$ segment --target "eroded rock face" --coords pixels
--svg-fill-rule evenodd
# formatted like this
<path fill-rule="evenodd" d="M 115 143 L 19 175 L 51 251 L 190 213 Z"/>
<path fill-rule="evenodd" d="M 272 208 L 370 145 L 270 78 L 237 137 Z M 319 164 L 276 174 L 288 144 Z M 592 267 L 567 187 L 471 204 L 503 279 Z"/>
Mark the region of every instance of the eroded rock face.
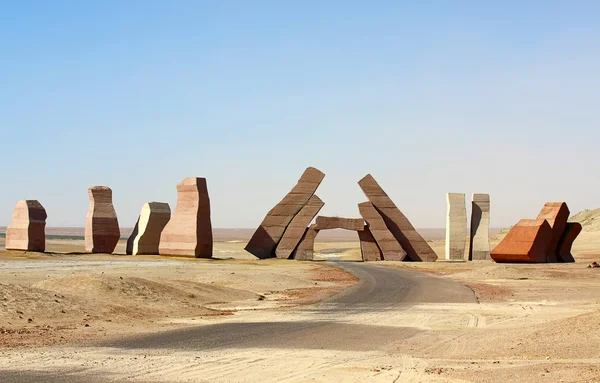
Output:
<path fill-rule="evenodd" d="M 112 191 L 109 187 L 103 186 L 94 186 L 88 189 L 90 204 L 86 219 L 85 234 L 85 251 L 95 253 L 112 253 L 114 250 L 120 238 L 120 231 L 116 213 L 112 201 Z"/>
<path fill-rule="evenodd" d="M 392 234 L 386 225 L 384 219 L 375 208 L 371 202 L 363 202 L 358 205 L 360 214 L 364 219 L 366 221 L 370 231 L 376 242 L 382 254 L 383 260 L 392 261 L 401 261 L 405 258 L 406 253 Z"/>
<path fill-rule="evenodd" d="M 277 258 L 286 259 L 290 258 L 292 254 L 302 239 L 310 223 L 318 213 L 324 205 L 323 201 L 316 195 L 313 195 L 296 216 L 291 221 L 284 233 L 276 248 L 276 254 Z"/>
<path fill-rule="evenodd" d="M 528 219 L 523 219 L 516 224 L 509 232 L 505 238 L 492 250 L 491 257 L 495 262 L 502 263 L 508 263 L 512 262 L 519 263 L 542 263 L 546 262 L 546 252 L 552 237 L 552 229 L 545 219 L 538 219 L 534 220 Z"/>
<path fill-rule="evenodd" d="M 407 258 L 412 261 L 433 261 L 437 260 L 437 256 L 431 247 L 415 229 L 407 218 L 396 206 L 371 175 L 369 174 L 359 181 L 359 185 L 369 200 L 381 215 L 385 221 L 386 226 L 402 247 L 407 254 Z M 373 234 L 377 240 L 375 233 Z"/>
<path fill-rule="evenodd" d="M 5 248 L 8 250 L 17 250 L 41 252 L 45 252 L 45 230 L 47 214 L 43 206 L 36 200 L 22 200 L 18 202 L 13 211 L 12 219 L 6 230 L 6 237 Z"/>
<path fill-rule="evenodd" d="M 362 257 L 364 262 L 373 261 L 380 261 L 384 259 L 375 239 L 372 234 L 368 226 L 369 225 L 365 225 L 362 231 L 358 231 L 360 242 Z"/>
<path fill-rule="evenodd" d="M 287 228 L 295 217 L 307 203 L 313 195 L 325 176 L 322 172 L 315 168 L 309 167 L 305 171 L 299 180 L 297 184 L 275 207 L 270 210 L 244 249 L 257 257 L 262 259 L 276 257 L 276 249 Z"/>
<path fill-rule="evenodd" d="M 305 230 L 305 233 L 293 254 L 293 259 L 298 260 L 314 260 L 314 245 L 315 239 L 319 231 L 316 224 L 312 224 L 309 228 Z"/>
<path fill-rule="evenodd" d="M 469 253 L 469 260 L 490 260 L 489 224 L 490 214 L 490 198 L 489 194 L 473 194 L 472 199 L 471 231 Z"/>
<path fill-rule="evenodd" d="M 571 253 L 571 249 L 573 244 L 575 240 L 582 230 L 582 226 L 580 223 L 572 222 L 567 222 L 565 230 L 559 242 L 558 247 L 557 258 L 558 262 L 575 262 L 575 261 Z"/>
<path fill-rule="evenodd" d="M 164 228 L 170 219 L 171 211 L 168 203 L 156 202 L 144 203 L 139 217 L 132 233 L 127 242 L 126 253 L 131 255 L 154 254 L 159 254 L 159 249 L 160 237 Z"/>
<path fill-rule="evenodd" d="M 447 208 L 446 231 L 445 252 L 446 256 L 446 260 L 452 260 L 465 261 L 465 250 L 467 234 L 467 222 L 465 200 L 465 194 L 461 193 L 447 193 Z"/>
<path fill-rule="evenodd" d="M 348 218 L 334 217 L 318 216 L 316 219 L 316 224 L 320 230 L 337 229 L 342 229 L 354 231 L 362 231 L 364 228 L 364 220 L 359 218 Z"/>
<path fill-rule="evenodd" d="M 565 202 L 547 202 L 544 206 L 537 218 L 540 219 L 545 219 L 549 224 L 552 229 L 552 235 L 547 247 L 546 254 L 546 262 L 557 262 L 558 244 L 566 228 L 570 212 Z"/>
<path fill-rule="evenodd" d="M 177 185 L 178 197 L 175 212 L 162 231 L 160 236 L 159 255 L 165 255 L 192 256 L 198 258 L 212 258 L 213 242 L 210 212 L 210 201 L 205 178 L 188 177 Z"/>

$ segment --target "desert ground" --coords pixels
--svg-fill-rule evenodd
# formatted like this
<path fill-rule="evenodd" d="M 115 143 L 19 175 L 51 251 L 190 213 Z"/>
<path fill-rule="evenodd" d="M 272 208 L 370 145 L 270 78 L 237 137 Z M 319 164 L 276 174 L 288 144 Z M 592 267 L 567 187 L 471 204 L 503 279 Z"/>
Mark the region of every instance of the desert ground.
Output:
<path fill-rule="evenodd" d="M 257 260 L 243 250 L 248 233 L 242 230 L 215 236 L 214 260 L 201 260 L 176 257 L 81 254 L 84 241 L 72 239 L 48 239 L 47 254 L 0 251 L 0 380 L 8 382 L 54 381 L 59 382 L 129 381 L 134 382 L 419 382 L 600 382 L 600 268 L 586 268 L 593 261 L 600 261 L 600 229 L 595 224 L 598 210 L 573 217 L 584 224 L 584 231 L 574 245 L 575 264 L 500 265 L 490 261 L 417 263 L 395 262 L 358 263 L 360 252 L 357 238 L 333 234 L 316 238 L 319 263 L 288 260 Z M 425 234 L 442 261 L 444 254 L 443 230 Z M 492 235 L 492 246 L 499 242 L 506 230 Z M 124 241 L 120 242 L 117 253 L 124 253 Z"/>

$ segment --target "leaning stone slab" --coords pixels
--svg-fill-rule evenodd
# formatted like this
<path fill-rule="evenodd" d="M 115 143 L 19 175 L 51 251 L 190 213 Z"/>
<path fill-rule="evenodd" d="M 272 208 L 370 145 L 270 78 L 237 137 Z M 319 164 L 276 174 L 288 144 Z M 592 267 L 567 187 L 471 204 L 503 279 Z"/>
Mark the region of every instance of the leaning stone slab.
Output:
<path fill-rule="evenodd" d="M 400 211 L 389 197 L 370 174 L 369 174 L 359 181 L 359 185 L 369 200 L 382 216 L 389 230 L 400 244 L 407 254 L 408 260 L 415 261 L 433 261 L 437 260 L 437 256 L 431 247 L 415 229 L 405 215 Z"/>
<path fill-rule="evenodd" d="M 490 198 L 489 194 L 472 194 L 472 204 L 471 227 L 469 253 L 469 260 L 486 260 L 490 259 L 489 227 L 490 211 Z"/>
<path fill-rule="evenodd" d="M 390 261 L 401 261 L 405 258 L 406 253 L 392 234 L 388 229 L 383 218 L 371 202 L 363 202 L 358 205 L 360 214 L 368 224 L 370 232 L 371 232 L 381 252 L 383 260 Z"/>
<path fill-rule="evenodd" d="M 454 260 L 465 261 L 465 251 L 467 232 L 467 222 L 465 200 L 465 194 L 461 193 L 447 193 L 447 208 L 446 231 L 445 252 L 446 260 Z"/>
<path fill-rule="evenodd" d="M 262 259 L 276 257 L 275 251 L 278 244 L 283 236 L 286 229 L 293 219 L 300 211 L 313 195 L 325 176 L 322 172 L 315 168 L 309 167 L 305 171 L 294 188 L 273 208 L 269 211 L 258 228 L 255 232 L 244 249 L 257 257 Z"/>
<path fill-rule="evenodd" d="M 175 212 L 162 231 L 160 236 L 159 255 L 192 256 L 198 258 L 212 258 L 213 242 L 210 212 L 210 201 L 205 178 L 189 177 L 180 182 L 177 186 L 178 197 Z"/>
<path fill-rule="evenodd" d="M 103 186 L 94 186 L 88 189 L 90 204 L 86 219 L 85 234 L 85 251 L 95 253 L 112 253 L 114 250 L 120 238 L 120 231 L 117 216 L 112 201 L 112 191 L 109 187 Z"/>
<path fill-rule="evenodd" d="M 168 203 L 156 202 L 150 202 L 144 204 L 134 229 L 127 242 L 126 253 L 134 255 L 151 254 L 159 254 L 159 248 L 160 238 L 162 231 L 170 219 L 171 213 Z"/>
<path fill-rule="evenodd" d="M 557 262 L 558 244 L 565 230 L 570 213 L 566 203 L 562 202 L 547 202 L 544 206 L 537 218 L 540 219 L 545 219 L 549 224 L 552 229 L 552 236 L 546 251 L 547 262 Z"/>
<path fill-rule="evenodd" d="M 45 230 L 47 214 L 43 206 L 36 200 L 22 200 L 18 202 L 13 211 L 12 219 L 6 230 L 6 237 L 5 248 L 8 250 L 17 250 L 41 252 L 45 252 Z"/>
<path fill-rule="evenodd" d="M 362 231 L 364 228 L 364 220 L 361 218 L 348 218 L 334 217 L 318 216 L 316 219 L 316 224 L 320 230 L 335 229 L 342 229 L 354 231 Z"/>
<path fill-rule="evenodd" d="M 358 231 L 358 234 L 360 241 L 361 250 L 363 261 L 367 262 L 370 261 L 379 261 L 383 260 L 383 257 L 381 251 L 378 246 L 376 241 L 371 232 L 368 226 L 369 225 L 365 225 L 362 231 Z"/>
<path fill-rule="evenodd" d="M 546 254 L 547 249 L 552 237 L 552 229 L 549 224 L 545 219 L 538 219 L 534 220 L 528 219 L 523 219 L 516 224 L 509 232 L 506 236 L 491 252 L 491 258 L 498 263 L 544 263 L 547 261 Z"/>
<path fill-rule="evenodd" d="M 565 230 L 559 242 L 558 246 L 558 250 L 557 254 L 558 262 L 575 262 L 575 261 L 571 253 L 572 246 L 575 240 L 582 230 L 582 226 L 580 223 L 572 222 L 567 222 Z"/>
<path fill-rule="evenodd" d="M 308 229 L 306 229 L 305 233 L 293 254 L 292 258 L 296 260 L 314 260 L 314 245 L 315 239 L 319 231 L 316 224 L 312 224 Z"/>
<path fill-rule="evenodd" d="M 292 254 L 300 242 L 306 231 L 308 226 L 324 205 L 323 201 L 316 195 L 313 195 L 300 211 L 293 219 L 285 231 L 283 236 L 279 242 L 276 249 L 276 254 L 277 258 L 286 259 L 290 258 Z"/>

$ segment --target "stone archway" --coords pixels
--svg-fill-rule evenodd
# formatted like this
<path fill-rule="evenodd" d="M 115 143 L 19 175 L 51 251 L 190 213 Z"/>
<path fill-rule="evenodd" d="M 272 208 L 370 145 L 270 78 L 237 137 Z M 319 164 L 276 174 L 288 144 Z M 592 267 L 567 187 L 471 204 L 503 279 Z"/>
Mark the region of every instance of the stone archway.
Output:
<path fill-rule="evenodd" d="M 368 227 L 362 218 L 347 218 L 318 216 L 315 223 L 308 228 L 294 252 L 293 258 L 297 260 L 313 260 L 315 253 L 315 240 L 319 232 L 325 230 L 341 229 L 345 230 L 354 231 L 357 233 L 360 244 L 361 257 L 363 261 L 380 260 L 380 251 L 375 240 Z"/>

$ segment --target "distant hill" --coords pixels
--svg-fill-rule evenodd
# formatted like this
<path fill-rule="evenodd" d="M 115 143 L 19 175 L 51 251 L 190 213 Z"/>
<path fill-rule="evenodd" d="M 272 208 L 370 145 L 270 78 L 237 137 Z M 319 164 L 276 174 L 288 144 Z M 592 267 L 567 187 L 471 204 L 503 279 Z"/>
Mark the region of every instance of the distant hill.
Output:
<path fill-rule="evenodd" d="M 569 221 L 582 223 L 583 231 L 588 232 L 596 232 L 600 231 L 600 208 L 592 210 L 586 209 L 572 216 Z"/>

